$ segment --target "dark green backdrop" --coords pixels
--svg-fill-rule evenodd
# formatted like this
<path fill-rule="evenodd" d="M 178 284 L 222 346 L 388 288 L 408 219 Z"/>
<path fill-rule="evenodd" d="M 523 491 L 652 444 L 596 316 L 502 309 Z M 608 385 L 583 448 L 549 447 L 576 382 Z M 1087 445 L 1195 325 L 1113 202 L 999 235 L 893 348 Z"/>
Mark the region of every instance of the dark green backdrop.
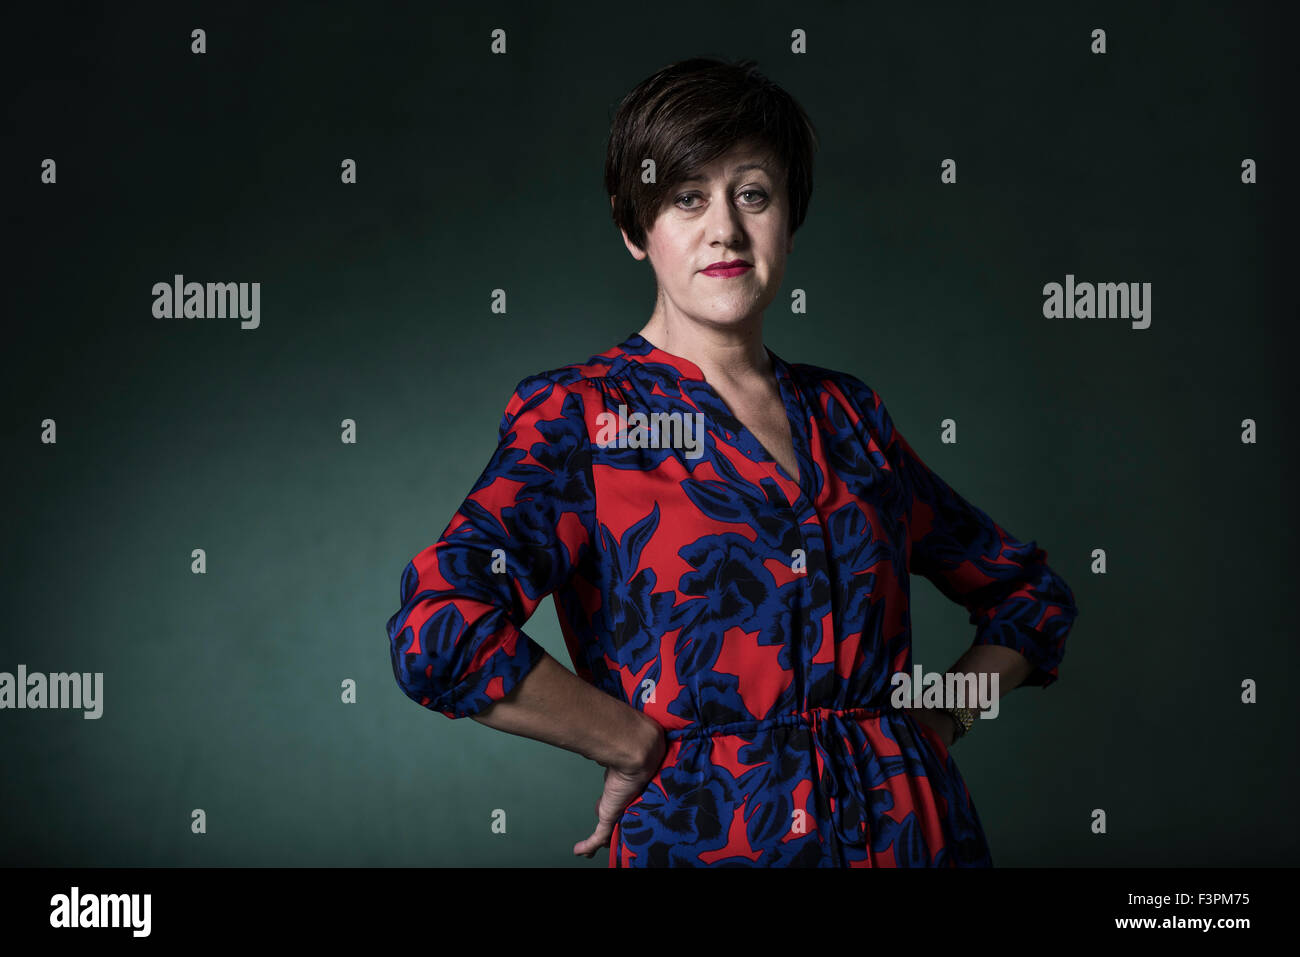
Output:
<path fill-rule="evenodd" d="M 1283 184 L 1292 158 L 1281 149 L 1284 34 L 1268 6 L 1089 4 L 1068 12 L 817 3 L 567 5 L 504 3 L 481 7 L 207 4 L 114 7 L 50 4 L 10 26 L 3 175 L 9 241 L 4 362 L 5 618 L 0 670 L 104 672 L 104 713 L 0 711 L 0 863 L 56 865 L 606 865 L 569 852 L 591 829 L 603 771 L 576 755 L 421 709 L 395 685 L 385 630 L 406 561 L 438 536 L 489 458 L 504 403 L 521 377 L 601 352 L 645 323 L 653 290 L 648 264 L 631 260 L 610 221 L 600 181 L 608 122 L 620 97 L 661 65 L 696 54 L 749 57 L 804 104 L 822 136 L 812 204 L 764 335 L 779 356 L 850 371 L 874 387 L 926 463 L 1017 536 L 1035 539 L 1073 589 L 1081 610 L 1056 686 L 1013 692 L 1000 716 L 954 748 L 1000 865 L 1286 864 L 1295 858 L 1296 582 L 1291 297 L 1283 294 Z M 178 272 L 193 280 L 261 282 L 261 328 L 244 332 L 236 319 L 153 319 L 151 287 Z M 1042 318 L 1042 286 L 1069 274 L 1086 281 L 1152 282 L 1153 324 Z M 915 579 L 916 661 L 942 669 L 971 641 L 965 611 Z M 568 664 L 550 600 L 527 631 Z M 943 418 L 958 419 L 959 444 L 938 441 Z M 939 162 L 957 159 L 958 185 L 939 183 Z M 342 159 L 358 161 L 358 185 L 339 184 Z M 788 313 L 792 289 L 808 291 L 808 314 Z M 1240 703 L 1242 679 L 1259 681 L 1259 704 Z M 508 54 L 490 55 L 490 31 L 507 30 Z M 1259 444 L 1240 443 L 1241 419 L 1257 420 Z M 1259 163 L 1258 185 L 1240 183 L 1242 158 Z M 493 288 L 508 292 L 508 315 L 488 311 Z M 808 54 L 790 53 L 790 30 L 807 30 Z M 207 54 L 189 53 L 192 28 L 207 30 Z M 1090 54 L 1090 32 L 1106 29 L 1109 53 Z M 40 184 L 44 158 L 58 161 L 58 185 Z M 207 575 L 190 574 L 193 548 L 207 550 Z M 339 442 L 342 419 L 356 419 L 358 444 Z M 1107 810 L 1108 834 L 1090 833 L 1092 809 Z M 508 809 L 509 834 L 489 830 L 496 807 Z M 190 833 L 191 809 L 207 811 L 207 834 Z M 57 420 L 57 445 L 39 442 L 43 419 Z M 357 681 L 357 704 L 340 703 L 340 682 Z M 1096 548 L 1106 549 L 1108 574 L 1090 570 Z"/>

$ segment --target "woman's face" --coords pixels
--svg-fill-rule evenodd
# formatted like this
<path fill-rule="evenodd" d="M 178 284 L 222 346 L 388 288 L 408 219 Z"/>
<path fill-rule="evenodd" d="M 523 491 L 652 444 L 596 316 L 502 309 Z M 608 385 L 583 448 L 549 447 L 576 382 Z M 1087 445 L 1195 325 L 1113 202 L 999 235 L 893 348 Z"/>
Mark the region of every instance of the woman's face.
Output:
<path fill-rule="evenodd" d="M 672 319 L 685 319 L 721 327 L 733 327 L 757 321 L 778 293 L 793 240 L 787 236 L 788 207 L 783 173 L 772 155 L 751 142 L 737 147 L 687 180 L 675 183 L 647 236 L 647 248 L 643 252 L 624 237 L 626 246 L 636 259 L 649 258 L 659 286 L 662 310 Z M 748 268 L 706 272 L 713 264 L 741 260 Z"/>

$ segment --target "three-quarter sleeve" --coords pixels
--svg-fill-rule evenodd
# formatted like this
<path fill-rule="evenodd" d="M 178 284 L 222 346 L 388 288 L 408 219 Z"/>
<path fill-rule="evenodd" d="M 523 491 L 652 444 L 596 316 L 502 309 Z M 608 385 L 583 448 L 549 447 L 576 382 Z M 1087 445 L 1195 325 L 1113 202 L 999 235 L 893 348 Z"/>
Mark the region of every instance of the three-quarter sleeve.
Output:
<path fill-rule="evenodd" d="M 875 396 L 875 424 L 879 432 L 885 457 L 902 482 L 910 550 L 909 571 L 929 579 L 947 598 L 966 607 L 976 628 L 973 645 L 1001 645 L 1018 651 L 1034 668 L 1023 684 L 1045 687 L 1056 681 L 1067 635 L 1078 614 L 1072 591 L 1064 580 L 1047 565 L 1047 553 L 1033 541 L 1021 541 L 957 493 L 924 462 L 896 428 L 879 397 Z"/>
<path fill-rule="evenodd" d="M 501 421 L 498 446 L 485 469 L 438 540 L 418 553 L 405 567 L 400 584 L 401 607 L 386 623 L 395 677 L 403 692 L 421 705 L 453 719 L 473 715 L 510 693 L 546 652 L 521 629 L 543 598 L 567 582 L 581 565 L 591 545 L 594 508 L 590 447 L 581 395 L 543 376 L 524 378 L 508 402 Z"/>

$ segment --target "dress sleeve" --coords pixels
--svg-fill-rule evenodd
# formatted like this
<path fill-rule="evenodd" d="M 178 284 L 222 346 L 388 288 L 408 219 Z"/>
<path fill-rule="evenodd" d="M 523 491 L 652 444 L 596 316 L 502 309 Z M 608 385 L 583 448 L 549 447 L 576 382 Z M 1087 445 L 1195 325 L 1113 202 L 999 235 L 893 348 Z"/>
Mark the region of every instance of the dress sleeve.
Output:
<path fill-rule="evenodd" d="M 1072 591 L 1064 580 L 1047 565 L 1047 553 L 1033 541 L 1021 541 L 953 490 L 941 477 L 929 469 L 897 429 L 879 397 L 871 393 L 876 408 L 874 417 L 887 461 L 900 477 L 903 486 L 910 549 L 909 570 L 930 580 L 947 598 L 964 606 L 970 613 L 969 622 L 977 627 L 972 645 L 1002 645 L 1023 654 L 1034 669 L 1022 684 L 1045 687 L 1056 681 L 1067 635 L 1078 614 Z"/>
<path fill-rule="evenodd" d="M 590 547 L 594 511 L 591 454 L 581 395 L 541 376 L 523 379 L 508 402 L 501 421 L 498 446 L 482 474 L 438 540 L 418 553 L 405 567 L 400 584 L 401 607 L 386 623 L 395 678 L 405 694 L 421 705 L 451 718 L 470 717 L 511 692 L 546 652 L 521 629 L 544 597 L 569 581 Z"/>

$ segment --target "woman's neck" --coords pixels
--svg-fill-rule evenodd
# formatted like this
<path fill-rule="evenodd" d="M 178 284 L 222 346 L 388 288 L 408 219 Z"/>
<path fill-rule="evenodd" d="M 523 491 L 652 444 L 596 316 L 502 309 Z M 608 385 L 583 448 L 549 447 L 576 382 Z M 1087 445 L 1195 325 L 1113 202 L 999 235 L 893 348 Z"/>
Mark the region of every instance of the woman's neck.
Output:
<path fill-rule="evenodd" d="M 762 340 L 760 324 L 726 330 L 668 322 L 662 315 L 655 314 L 638 333 L 655 347 L 667 353 L 687 359 L 699 367 L 709 381 L 742 386 L 752 383 L 756 379 L 765 381 L 772 377 L 771 363 Z"/>

